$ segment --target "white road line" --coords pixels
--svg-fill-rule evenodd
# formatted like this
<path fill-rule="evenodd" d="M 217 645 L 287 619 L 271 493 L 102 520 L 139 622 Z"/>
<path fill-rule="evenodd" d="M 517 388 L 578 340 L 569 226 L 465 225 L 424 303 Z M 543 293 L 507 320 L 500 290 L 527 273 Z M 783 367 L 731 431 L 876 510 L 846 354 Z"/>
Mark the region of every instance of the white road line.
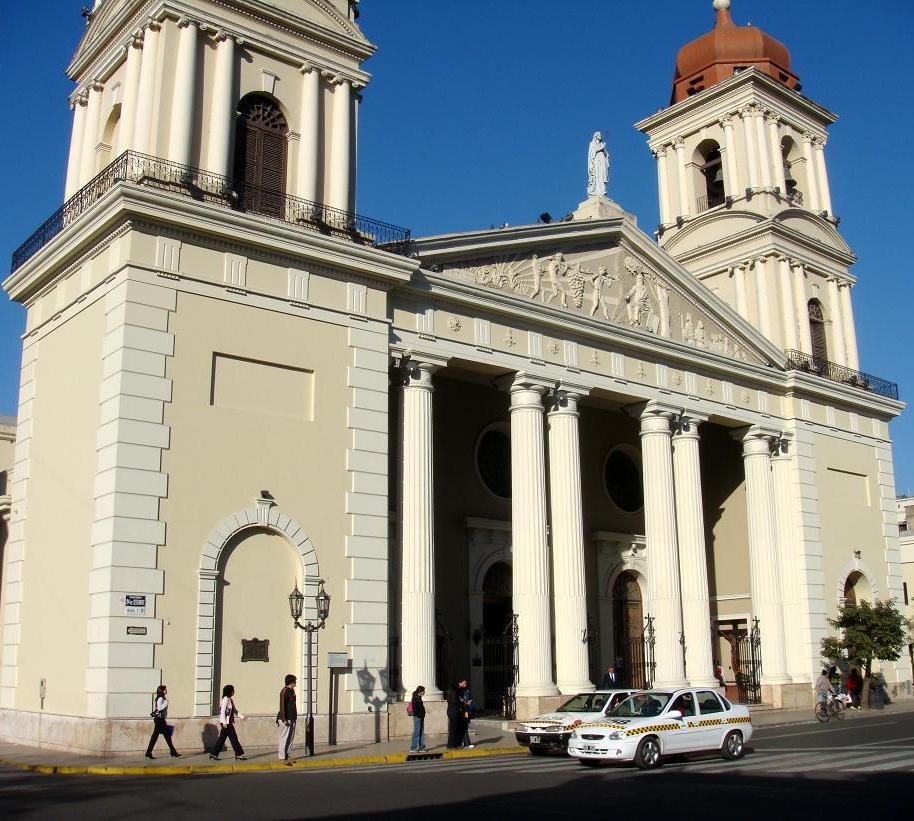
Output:
<path fill-rule="evenodd" d="M 740 770 L 751 768 L 775 766 L 793 759 L 804 759 L 810 757 L 808 752 L 798 753 L 794 752 L 790 754 L 775 754 L 759 758 L 759 752 L 738 761 L 728 762 L 717 760 L 687 764 L 685 769 L 690 772 L 701 772 L 722 770 L 727 771 L 736 769 Z"/>
<path fill-rule="evenodd" d="M 833 729 L 820 729 L 794 733 L 790 733 L 774 735 L 757 736 L 758 741 L 762 741 L 780 738 L 791 738 L 808 735 L 835 732 L 839 730 Z M 892 721 L 883 721 L 875 723 L 862 723 L 855 721 L 848 723 L 840 723 L 829 725 L 834 728 L 857 729 L 867 727 L 872 727 L 894 725 L 898 722 Z M 755 728 L 755 734 L 759 733 L 765 728 Z"/>
<path fill-rule="evenodd" d="M 893 755 L 881 755 L 879 762 L 868 766 L 856 766 L 841 770 L 842 772 L 863 773 L 902 768 L 908 766 L 914 766 L 914 758 L 909 751 Z M 895 763 L 886 763 L 895 761 L 897 759 L 901 759 Z"/>
<path fill-rule="evenodd" d="M 810 772 L 825 770 L 837 770 L 844 766 L 846 762 L 851 762 L 855 760 L 867 763 L 872 759 L 866 756 L 862 756 L 859 750 L 825 757 L 828 760 L 823 760 L 822 756 L 812 759 L 811 763 L 797 762 L 803 766 L 785 770 L 775 769 L 769 771 L 774 773 L 787 772 L 804 774 Z"/>

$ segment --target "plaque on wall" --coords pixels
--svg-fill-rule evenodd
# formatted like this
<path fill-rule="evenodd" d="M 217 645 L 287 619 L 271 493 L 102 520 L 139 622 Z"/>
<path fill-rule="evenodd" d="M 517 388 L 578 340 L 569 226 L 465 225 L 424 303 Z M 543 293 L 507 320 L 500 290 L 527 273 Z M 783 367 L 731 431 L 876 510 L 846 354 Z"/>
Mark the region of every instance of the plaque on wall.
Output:
<path fill-rule="evenodd" d="M 249 640 L 242 639 L 242 654 L 241 661 L 244 662 L 254 661 L 269 662 L 269 639 L 262 640 L 255 637 Z"/>

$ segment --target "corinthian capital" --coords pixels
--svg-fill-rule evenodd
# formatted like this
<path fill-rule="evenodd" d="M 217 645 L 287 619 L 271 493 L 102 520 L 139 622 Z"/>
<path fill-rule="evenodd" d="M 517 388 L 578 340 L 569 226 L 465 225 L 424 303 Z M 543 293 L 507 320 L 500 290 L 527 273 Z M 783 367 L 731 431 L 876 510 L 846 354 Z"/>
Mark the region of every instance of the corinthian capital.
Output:
<path fill-rule="evenodd" d="M 733 123 L 732 114 L 727 114 L 718 119 L 718 124 L 723 128 L 730 127 Z"/>
<path fill-rule="evenodd" d="M 752 103 L 744 105 L 740 110 L 740 115 L 744 118 L 757 116 L 756 115 L 760 112 L 756 104 L 750 104 Z"/>

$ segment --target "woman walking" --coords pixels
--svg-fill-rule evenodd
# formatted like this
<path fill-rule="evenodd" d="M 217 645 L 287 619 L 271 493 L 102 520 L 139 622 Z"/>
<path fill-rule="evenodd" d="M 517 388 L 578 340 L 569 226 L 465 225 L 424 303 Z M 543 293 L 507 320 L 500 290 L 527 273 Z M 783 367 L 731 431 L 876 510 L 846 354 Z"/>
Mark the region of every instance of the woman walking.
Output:
<path fill-rule="evenodd" d="M 427 751 L 424 734 L 424 721 L 426 714 L 426 710 L 422 698 L 425 692 L 424 686 L 419 685 L 411 696 L 411 712 L 413 719 L 413 733 L 409 751 L 410 753 Z"/>
<path fill-rule="evenodd" d="M 155 696 L 154 707 L 152 714 L 154 721 L 154 728 L 145 754 L 146 758 L 153 759 L 153 749 L 159 737 L 164 737 L 172 757 L 180 757 L 180 753 L 177 752 L 171 739 L 173 728 L 166 723 L 168 706 L 167 691 L 166 685 L 160 685 L 157 689 Z"/>
<path fill-rule="evenodd" d="M 222 697 L 220 705 L 220 714 L 219 718 L 220 732 L 214 751 L 209 757 L 217 761 L 227 738 L 230 742 L 237 760 L 246 760 L 243 748 L 239 741 L 234 725 L 236 716 L 239 720 L 245 718 L 236 709 L 233 699 L 235 688 L 231 685 L 225 685 L 222 692 Z"/>

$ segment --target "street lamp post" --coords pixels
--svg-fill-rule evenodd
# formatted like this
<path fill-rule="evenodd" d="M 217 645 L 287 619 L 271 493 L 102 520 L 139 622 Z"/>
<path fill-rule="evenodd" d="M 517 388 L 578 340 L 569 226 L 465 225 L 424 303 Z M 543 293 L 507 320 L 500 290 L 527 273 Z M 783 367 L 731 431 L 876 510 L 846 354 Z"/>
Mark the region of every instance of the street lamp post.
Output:
<path fill-rule="evenodd" d="M 307 633 L 307 672 L 306 685 L 307 713 L 305 733 L 305 743 L 309 756 L 314 756 L 314 727 L 312 685 L 313 651 L 313 633 L 323 628 L 329 615 L 330 597 L 324 589 L 324 580 L 318 579 L 319 589 L 315 597 L 318 620 L 315 624 L 307 619 L 304 624 L 300 621 L 303 613 L 304 595 L 298 590 L 297 585 L 289 597 L 290 614 L 293 620 L 294 627 L 303 630 Z"/>

